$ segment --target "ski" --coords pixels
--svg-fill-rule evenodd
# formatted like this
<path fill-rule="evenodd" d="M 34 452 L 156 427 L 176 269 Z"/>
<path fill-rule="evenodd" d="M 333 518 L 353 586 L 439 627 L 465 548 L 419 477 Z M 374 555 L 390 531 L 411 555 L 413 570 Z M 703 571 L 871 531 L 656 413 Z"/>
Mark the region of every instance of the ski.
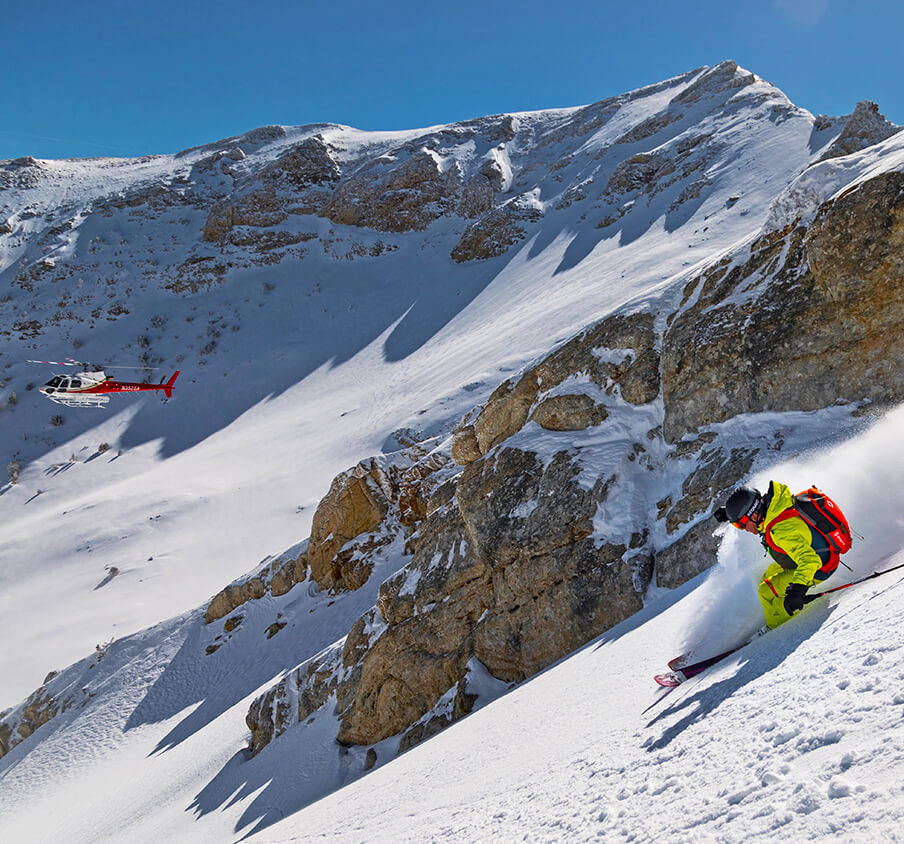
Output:
<path fill-rule="evenodd" d="M 686 663 L 687 655 L 682 655 L 671 660 L 668 664 L 670 671 L 653 676 L 654 681 L 661 686 L 672 688 L 677 687 L 686 680 L 701 673 L 717 663 L 745 647 L 755 639 L 767 632 L 769 628 L 761 628 L 755 635 L 733 648 L 720 654 L 692 663 Z M 852 582 L 816 593 L 809 594 L 804 596 L 805 603 L 809 603 L 828 594 L 842 590 L 894 571 L 904 569 L 904 563 L 896 566 L 876 572 Z"/>
<path fill-rule="evenodd" d="M 667 672 L 654 676 L 654 681 L 663 687 L 676 687 L 686 680 L 701 673 L 717 663 L 740 650 L 762 634 L 759 630 L 756 635 L 745 641 L 741 644 L 727 651 L 700 661 L 684 665 Z M 681 657 L 671 661 L 677 664 Z"/>

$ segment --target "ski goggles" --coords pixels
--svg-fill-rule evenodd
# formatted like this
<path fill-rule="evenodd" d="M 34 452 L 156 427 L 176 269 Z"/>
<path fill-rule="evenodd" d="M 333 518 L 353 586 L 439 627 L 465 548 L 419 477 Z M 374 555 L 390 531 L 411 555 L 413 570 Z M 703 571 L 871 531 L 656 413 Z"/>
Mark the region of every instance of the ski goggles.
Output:
<path fill-rule="evenodd" d="M 744 530 L 748 524 L 752 524 L 756 525 L 759 523 L 758 512 L 760 501 L 756 499 L 751 505 L 747 512 L 737 520 L 732 522 L 732 523 L 736 528 Z"/>

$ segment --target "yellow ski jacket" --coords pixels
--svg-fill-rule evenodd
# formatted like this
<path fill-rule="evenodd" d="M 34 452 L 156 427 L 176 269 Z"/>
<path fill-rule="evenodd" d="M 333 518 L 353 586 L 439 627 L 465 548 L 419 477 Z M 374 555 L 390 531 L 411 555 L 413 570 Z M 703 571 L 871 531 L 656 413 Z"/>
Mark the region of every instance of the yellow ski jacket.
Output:
<path fill-rule="evenodd" d="M 771 541 L 789 556 L 784 559 L 774 558 L 783 568 L 794 569 L 795 573 L 790 582 L 811 586 L 815 581 L 816 572 L 823 566 L 824 562 L 813 548 L 813 534 L 809 525 L 798 515 L 783 520 L 775 525 L 770 532 Z M 767 498 L 769 502 L 765 518 L 758 527 L 768 552 L 772 552 L 765 540 L 766 527 L 782 512 L 794 506 L 794 497 L 789 487 L 771 480 Z"/>

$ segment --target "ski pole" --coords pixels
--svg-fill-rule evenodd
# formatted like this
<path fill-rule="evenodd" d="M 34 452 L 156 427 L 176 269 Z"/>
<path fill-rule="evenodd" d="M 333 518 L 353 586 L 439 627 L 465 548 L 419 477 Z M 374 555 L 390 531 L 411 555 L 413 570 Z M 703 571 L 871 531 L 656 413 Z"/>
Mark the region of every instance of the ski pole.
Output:
<path fill-rule="evenodd" d="M 823 596 L 864 582 L 891 572 L 897 570 L 904 568 L 904 562 L 888 569 L 873 573 L 858 580 L 817 593 L 809 594 L 804 596 L 804 602 L 809 603 Z"/>

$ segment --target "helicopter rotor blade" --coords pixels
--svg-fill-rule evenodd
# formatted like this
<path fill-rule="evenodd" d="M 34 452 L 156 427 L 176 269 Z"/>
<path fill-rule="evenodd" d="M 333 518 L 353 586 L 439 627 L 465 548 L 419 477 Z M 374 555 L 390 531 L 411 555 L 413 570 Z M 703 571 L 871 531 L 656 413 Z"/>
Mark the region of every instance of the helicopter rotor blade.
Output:
<path fill-rule="evenodd" d="M 155 371 L 159 371 L 159 367 L 132 366 L 116 365 L 114 366 L 102 366 L 101 368 L 105 370 L 110 369 L 127 369 L 134 370 Z"/>
<path fill-rule="evenodd" d="M 159 367 L 133 366 L 127 366 L 119 365 L 113 366 L 101 365 L 77 361 L 71 358 L 64 361 L 34 360 L 28 358 L 27 362 L 39 364 L 44 364 L 64 366 L 74 366 L 86 368 L 94 366 L 102 370 L 113 369 L 147 370 L 158 371 Z"/>

